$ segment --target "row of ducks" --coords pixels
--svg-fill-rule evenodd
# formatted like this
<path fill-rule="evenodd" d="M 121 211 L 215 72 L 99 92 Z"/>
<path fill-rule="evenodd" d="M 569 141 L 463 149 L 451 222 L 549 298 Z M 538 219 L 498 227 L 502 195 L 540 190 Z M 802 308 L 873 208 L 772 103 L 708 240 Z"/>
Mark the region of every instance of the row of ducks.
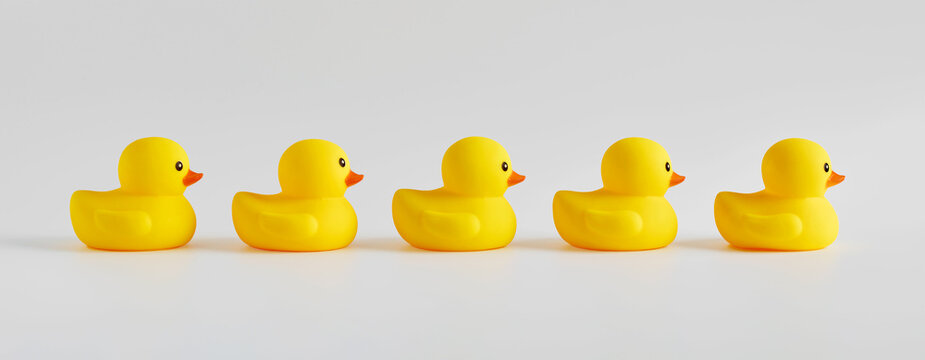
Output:
<path fill-rule="evenodd" d="M 185 189 L 203 177 L 190 169 L 188 155 L 174 140 L 152 137 L 137 140 L 126 147 L 119 160 L 118 171 L 121 188 L 106 192 L 76 191 L 70 201 L 71 220 L 77 237 L 90 248 L 124 251 L 170 249 L 189 243 L 197 226 L 194 211 L 183 195 Z M 508 152 L 496 141 L 482 137 L 467 137 L 456 142 L 446 151 L 442 163 L 443 188 L 428 191 L 402 189 L 393 194 L 392 209 L 394 223 L 401 237 L 417 248 L 439 251 L 473 251 L 501 248 L 512 242 L 516 227 L 515 211 L 503 196 L 507 188 L 526 179 L 513 170 Z M 601 167 L 603 188 L 591 192 L 558 191 L 553 198 L 554 223 L 561 237 L 572 246 L 596 250 L 646 250 L 668 246 L 677 235 L 677 216 L 664 196 L 668 188 L 679 184 L 686 178 L 676 173 L 666 150 L 653 140 L 635 137 L 616 141 L 604 154 Z M 347 247 L 356 236 L 357 218 L 354 209 L 344 196 L 346 189 L 364 178 L 351 170 L 350 162 L 342 148 L 328 141 L 313 139 L 296 142 L 283 153 L 278 168 L 281 193 L 268 195 L 240 191 L 233 197 L 232 213 L 235 230 L 243 241 L 254 248 L 282 251 L 323 251 Z M 777 250 L 817 250 L 832 244 L 838 233 L 838 220 L 833 207 L 824 196 L 826 189 L 845 180 L 832 170 L 829 156 L 820 145 L 805 139 L 786 139 L 770 147 L 761 163 L 765 190 L 749 194 L 722 192 L 715 197 L 714 216 L 719 233 L 733 246 L 750 249 Z"/>

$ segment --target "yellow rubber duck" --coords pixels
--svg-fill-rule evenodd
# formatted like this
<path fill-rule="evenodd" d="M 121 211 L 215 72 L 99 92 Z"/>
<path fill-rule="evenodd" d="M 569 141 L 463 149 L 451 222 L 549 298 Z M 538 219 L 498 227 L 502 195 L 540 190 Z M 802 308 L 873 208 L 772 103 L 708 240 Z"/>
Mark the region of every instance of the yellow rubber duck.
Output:
<path fill-rule="evenodd" d="M 232 217 L 237 235 L 247 244 L 258 249 L 281 251 L 324 251 L 344 248 L 354 240 L 357 230 L 357 218 L 354 209 L 344 196 L 347 188 L 361 181 L 364 177 L 351 171 L 350 163 L 343 149 L 329 141 L 317 139 L 297 141 L 283 153 L 278 166 L 278 174 L 281 190 L 280 194 L 266 195 L 240 191 L 234 196 L 232 204 Z"/>
<path fill-rule="evenodd" d="M 70 214 L 73 227 L 78 238 L 89 247 L 106 250 L 133 251 L 169 249 L 183 246 L 191 240 L 196 227 L 196 218 L 192 207 L 183 195 L 186 188 L 201 179 L 202 174 L 190 170 L 188 156 L 179 144 L 166 138 L 150 137 L 137 140 L 128 145 L 122 153 L 117 167 L 121 188 L 104 192 L 79 190 L 74 193 L 70 201 Z"/>
<path fill-rule="evenodd" d="M 509 155 L 499 143 L 485 137 L 467 137 L 453 144 L 446 152 L 442 161 L 442 173 L 444 187 L 428 191 L 401 189 L 394 194 L 392 205 L 393 220 L 400 235 L 411 245 L 421 249 L 439 251 L 473 251 L 494 249 L 504 247 L 512 241 L 516 228 L 516 221 L 513 209 L 503 196 L 508 187 L 522 182 L 526 177 L 513 171 Z"/>
<path fill-rule="evenodd" d="M 823 249 L 835 241 L 838 231 L 838 220 L 834 208 L 824 196 L 826 189 L 842 182 L 846 178 L 832 170 L 830 157 L 820 145 L 808 140 L 795 138 L 779 141 L 768 150 L 762 162 L 762 176 L 765 186 L 764 190 L 749 194 L 721 192 L 716 196 L 714 207 L 715 222 L 720 233 L 732 246 L 749 249 L 795 251 Z"/>
<path fill-rule="evenodd" d="M 674 172 L 668 154 L 664 148 L 652 140 L 636 137 L 619 140 L 608 148 L 603 157 L 601 168 L 603 188 L 590 192 L 558 191 L 553 200 L 553 215 L 555 225 L 561 237 L 571 245 L 584 249 L 617 251 L 657 249 L 666 246 L 675 239 L 677 232 L 677 216 L 669 203 L 664 197 L 669 187 L 678 185 L 686 178 Z"/>

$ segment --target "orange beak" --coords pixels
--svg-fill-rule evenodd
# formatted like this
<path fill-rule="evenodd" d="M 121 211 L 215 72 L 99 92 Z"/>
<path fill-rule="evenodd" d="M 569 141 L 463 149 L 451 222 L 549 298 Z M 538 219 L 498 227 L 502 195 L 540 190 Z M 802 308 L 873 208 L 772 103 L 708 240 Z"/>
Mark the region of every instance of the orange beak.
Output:
<path fill-rule="evenodd" d="M 182 180 L 183 184 L 188 187 L 189 186 L 197 182 L 203 177 L 203 173 L 198 173 L 191 170 L 189 170 Z"/>
<path fill-rule="evenodd" d="M 836 173 L 836 172 L 832 171 L 832 172 L 826 183 L 826 187 L 828 188 L 837 185 L 843 181 L 845 180 L 845 176 Z"/>
<path fill-rule="evenodd" d="M 347 187 L 349 187 L 358 183 L 364 178 L 364 175 L 358 174 L 352 171 L 350 171 L 345 180 Z"/>
<path fill-rule="evenodd" d="M 512 173 L 507 180 L 507 184 L 509 187 L 517 184 L 525 180 L 525 176 L 519 174 L 512 170 Z"/>
<path fill-rule="evenodd" d="M 669 187 L 672 187 L 677 185 L 683 182 L 686 178 L 686 177 L 673 172 L 669 183 Z"/>

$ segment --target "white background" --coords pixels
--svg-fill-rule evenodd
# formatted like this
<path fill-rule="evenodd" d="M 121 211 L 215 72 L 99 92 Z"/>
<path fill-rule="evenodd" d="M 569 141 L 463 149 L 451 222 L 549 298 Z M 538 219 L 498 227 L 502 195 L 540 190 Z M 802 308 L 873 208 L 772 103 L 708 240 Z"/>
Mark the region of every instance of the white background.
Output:
<path fill-rule="evenodd" d="M 633 3 L 612 1 L 0 1 L 0 326 L 0 357 L 260 357 L 268 355 L 303 358 L 766 357 L 924 357 L 925 330 L 922 137 L 925 119 L 925 7 L 919 1 L 661 1 Z M 72 233 L 67 204 L 76 189 L 108 190 L 117 187 L 116 165 L 120 152 L 131 140 L 148 136 L 166 136 L 182 144 L 204 179 L 186 191 L 200 223 L 193 241 L 182 249 L 142 253 L 113 253 L 87 250 Z M 495 138 L 510 151 L 514 169 L 528 178 L 506 193 L 518 216 L 518 235 L 507 249 L 476 253 L 432 253 L 412 249 L 398 237 L 390 218 L 390 200 L 395 188 L 439 188 L 441 154 L 454 141 L 469 134 Z M 664 250 L 605 254 L 571 248 L 558 238 L 552 221 L 551 200 L 556 189 L 591 190 L 600 186 L 599 162 L 608 145 L 626 136 L 646 136 L 666 146 L 676 170 L 689 179 L 667 193 L 679 216 L 679 239 Z M 365 180 L 347 191 L 360 222 L 357 240 L 347 249 L 323 253 L 276 253 L 249 249 L 235 237 L 229 207 L 235 191 L 277 192 L 276 164 L 285 147 L 303 138 L 325 138 L 341 145 Z M 770 144 L 787 137 L 808 137 L 824 146 L 847 181 L 827 192 L 843 225 L 837 242 L 825 250 L 800 253 L 744 252 L 727 247 L 712 222 L 713 197 L 720 190 L 761 190 L 760 159 Z"/>

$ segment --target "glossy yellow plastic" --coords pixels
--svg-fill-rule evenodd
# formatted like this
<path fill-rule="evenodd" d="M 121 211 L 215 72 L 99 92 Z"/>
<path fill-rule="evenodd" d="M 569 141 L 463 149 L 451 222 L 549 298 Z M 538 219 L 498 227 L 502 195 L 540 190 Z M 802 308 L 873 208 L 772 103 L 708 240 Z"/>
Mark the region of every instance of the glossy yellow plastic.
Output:
<path fill-rule="evenodd" d="M 281 190 L 280 194 L 266 195 L 239 191 L 232 200 L 232 216 L 235 229 L 238 235 L 246 244 L 259 249 L 282 251 L 324 251 L 338 249 L 348 246 L 354 239 L 357 231 L 357 218 L 354 209 L 344 196 L 346 189 L 362 180 L 363 176 L 351 171 L 350 162 L 343 149 L 329 141 L 317 139 L 297 141 L 283 153 L 278 166 L 278 174 Z"/>
<path fill-rule="evenodd" d="M 445 153 L 442 163 L 443 188 L 427 191 L 400 189 L 394 195 L 392 205 L 393 220 L 399 233 L 409 244 L 422 249 L 438 251 L 479 251 L 505 247 L 512 241 L 516 228 L 516 221 L 513 209 L 503 196 L 508 187 L 523 181 L 525 177 L 513 171 L 508 153 L 499 143 L 485 137 L 467 137 L 453 144 Z"/>
<path fill-rule="evenodd" d="M 715 197 L 714 214 L 717 227 L 724 239 L 734 246 L 748 249 L 794 251 L 815 250 L 824 248 L 833 243 L 837 236 L 839 223 L 834 208 L 824 196 L 826 189 L 843 181 L 845 177 L 832 170 L 830 157 L 821 146 L 809 140 L 793 138 L 780 141 L 768 150 L 762 162 L 762 176 L 765 186 L 764 190 L 749 194 L 721 192 Z"/>
<path fill-rule="evenodd" d="M 137 140 L 128 145 L 122 153 L 117 167 L 121 188 L 105 192 L 80 190 L 73 193 L 70 202 L 70 212 L 72 224 L 77 237 L 89 247 L 106 250 L 132 251 L 170 249 L 185 245 L 192 239 L 196 226 L 195 214 L 190 204 L 183 195 L 186 188 L 200 179 L 202 174 L 191 171 L 187 154 L 178 143 L 165 138 L 151 137 Z"/>
<path fill-rule="evenodd" d="M 594 250 L 622 251 L 655 249 L 667 246 L 675 239 L 677 232 L 677 218 L 673 209 L 664 196 L 670 187 L 681 183 L 686 178 L 674 172 L 668 154 L 664 148 L 652 140 L 636 137 L 621 139 L 608 148 L 603 157 L 601 168 L 603 188 L 590 192 L 558 191 L 553 200 L 553 216 L 555 225 L 561 237 L 570 244 L 577 247 Z"/>

